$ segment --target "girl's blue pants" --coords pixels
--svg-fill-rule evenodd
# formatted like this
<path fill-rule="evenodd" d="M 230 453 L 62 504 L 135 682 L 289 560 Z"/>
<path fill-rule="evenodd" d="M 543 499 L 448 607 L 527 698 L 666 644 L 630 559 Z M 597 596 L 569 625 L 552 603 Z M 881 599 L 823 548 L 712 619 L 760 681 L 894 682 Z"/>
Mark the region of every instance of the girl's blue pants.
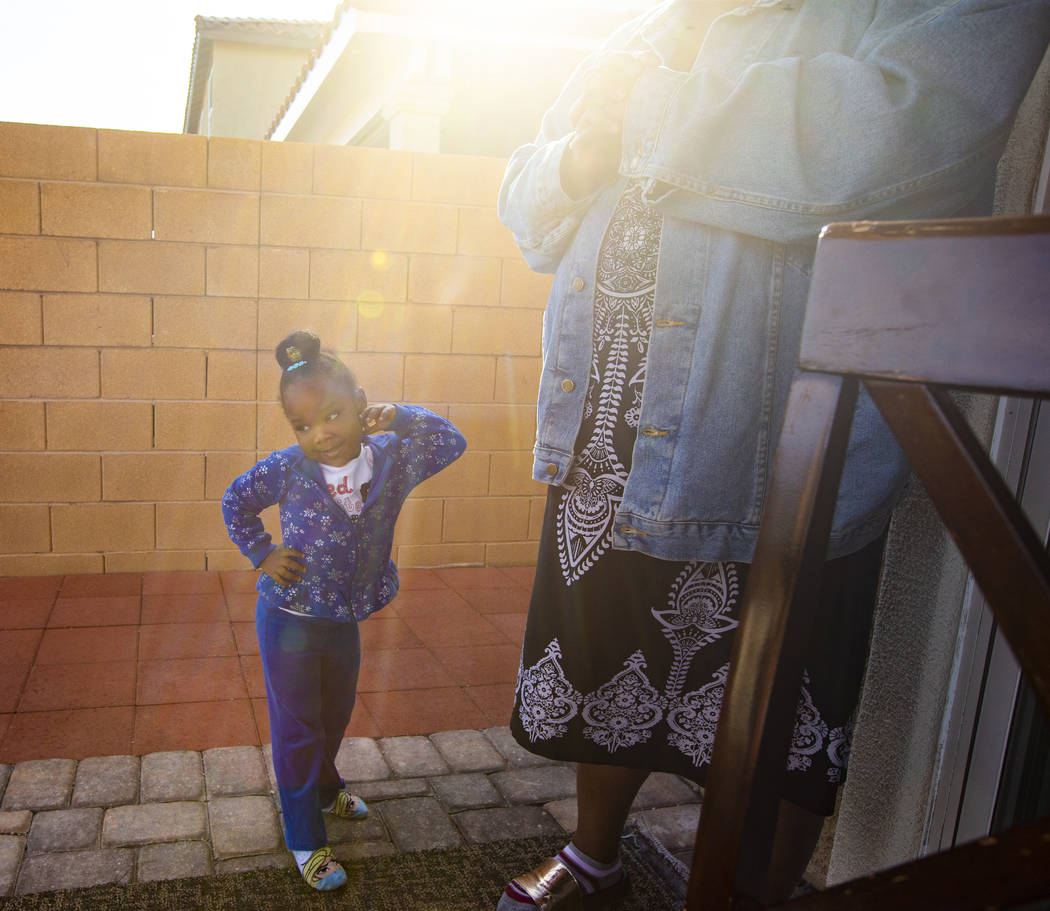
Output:
<path fill-rule="evenodd" d="M 352 713 L 360 663 L 360 641 L 357 623 L 302 617 L 264 606 L 260 598 L 256 612 L 256 624 L 266 687 L 275 772 L 284 820 L 286 846 L 291 850 L 314 850 L 328 844 L 321 808 L 330 804 L 344 784 L 334 762 Z"/>

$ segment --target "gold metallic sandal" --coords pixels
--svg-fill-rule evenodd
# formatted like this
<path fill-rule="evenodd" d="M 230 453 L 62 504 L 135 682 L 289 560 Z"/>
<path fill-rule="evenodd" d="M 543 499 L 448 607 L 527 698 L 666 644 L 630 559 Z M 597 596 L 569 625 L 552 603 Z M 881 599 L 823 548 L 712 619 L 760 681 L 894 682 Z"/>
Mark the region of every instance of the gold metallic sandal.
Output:
<path fill-rule="evenodd" d="M 608 887 L 589 894 L 584 894 L 570 868 L 557 857 L 547 859 L 534 869 L 511 880 L 516 888 L 530 897 L 540 911 L 580 911 L 601 908 L 609 901 L 621 897 L 628 889 L 628 879 L 625 871 L 619 881 Z"/>

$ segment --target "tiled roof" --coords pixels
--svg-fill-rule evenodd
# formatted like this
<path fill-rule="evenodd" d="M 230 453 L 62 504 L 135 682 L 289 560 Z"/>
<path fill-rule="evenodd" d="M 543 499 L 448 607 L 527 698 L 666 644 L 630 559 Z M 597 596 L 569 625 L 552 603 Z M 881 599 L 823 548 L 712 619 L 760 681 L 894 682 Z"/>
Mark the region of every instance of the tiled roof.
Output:
<path fill-rule="evenodd" d="M 322 39 L 326 40 L 326 23 L 307 20 L 278 20 L 266 19 L 209 17 L 198 15 L 195 19 L 196 27 L 183 129 L 185 133 L 199 115 L 207 73 L 210 68 L 213 42 L 217 40 L 223 41 L 269 45 L 288 48 L 315 48 Z"/>
<path fill-rule="evenodd" d="M 350 0 L 342 0 L 336 8 L 332 20 L 324 26 L 324 31 L 305 62 L 295 82 L 292 86 L 281 107 L 278 111 L 264 139 L 270 139 L 287 112 L 313 67 L 331 38 L 332 33 L 339 25 L 346 12 L 352 5 Z"/>

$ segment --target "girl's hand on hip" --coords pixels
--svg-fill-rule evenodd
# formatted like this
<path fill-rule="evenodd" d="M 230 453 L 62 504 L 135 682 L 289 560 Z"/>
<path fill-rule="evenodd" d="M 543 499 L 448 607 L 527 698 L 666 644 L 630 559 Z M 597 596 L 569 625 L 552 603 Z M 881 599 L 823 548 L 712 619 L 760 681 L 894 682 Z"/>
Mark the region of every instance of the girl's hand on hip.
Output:
<path fill-rule="evenodd" d="M 260 564 L 258 569 L 282 586 L 290 586 L 300 582 L 306 570 L 306 565 L 303 561 L 305 554 L 293 549 L 279 546 L 269 553 Z"/>
<path fill-rule="evenodd" d="M 396 406 L 389 404 L 376 404 L 366 407 L 361 413 L 360 418 L 363 431 L 367 434 L 382 432 L 388 429 L 395 419 L 397 412 Z"/>

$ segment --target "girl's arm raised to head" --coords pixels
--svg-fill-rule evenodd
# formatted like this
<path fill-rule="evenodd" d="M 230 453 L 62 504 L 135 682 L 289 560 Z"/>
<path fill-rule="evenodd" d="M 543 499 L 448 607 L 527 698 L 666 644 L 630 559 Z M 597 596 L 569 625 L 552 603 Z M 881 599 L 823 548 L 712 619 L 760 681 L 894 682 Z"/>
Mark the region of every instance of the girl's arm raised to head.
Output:
<path fill-rule="evenodd" d="M 257 569 L 275 547 L 259 516 L 264 509 L 277 503 L 283 494 L 285 473 L 283 469 L 285 461 L 279 453 L 275 453 L 234 480 L 227 489 L 221 501 L 222 512 L 230 539 Z"/>
<path fill-rule="evenodd" d="M 406 466 L 411 486 L 415 486 L 453 462 L 462 454 L 466 447 L 466 439 L 452 423 L 423 407 L 411 405 L 376 406 L 377 407 L 393 407 L 396 412 L 386 429 L 398 437 L 402 451 L 401 459 Z"/>

